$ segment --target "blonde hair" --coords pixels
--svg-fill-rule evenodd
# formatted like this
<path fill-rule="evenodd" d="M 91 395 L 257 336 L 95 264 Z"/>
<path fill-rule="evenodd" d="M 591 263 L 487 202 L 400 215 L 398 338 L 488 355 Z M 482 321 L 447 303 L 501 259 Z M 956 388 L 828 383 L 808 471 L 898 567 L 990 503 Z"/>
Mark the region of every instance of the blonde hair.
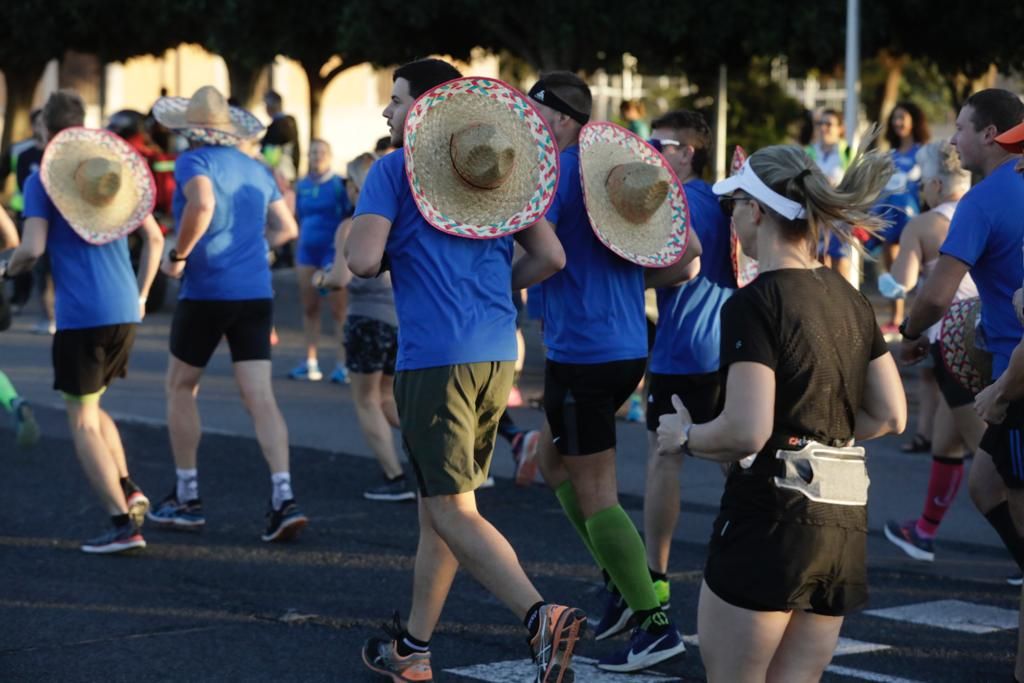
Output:
<path fill-rule="evenodd" d="M 923 179 L 937 177 L 943 182 L 944 196 L 951 196 L 964 193 L 970 188 L 971 178 L 970 173 L 962 168 L 959 155 L 950 142 L 945 140 L 924 144 L 918 151 L 915 158 L 920 167 Z"/>
<path fill-rule="evenodd" d="M 855 226 L 874 232 L 885 227 L 886 222 L 870 212 L 895 169 L 889 156 L 876 150 L 865 151 L 878 135 L 877 127 L 866 136 L 838 186 L 833 186 L 801 147 L 789 145 L 771 146 L 757 151 L 749 159 L 750 166 L 761 180 L 773 190 L 803 206 L 806 213 L 806 218 L 788 220 L 768 207 L 764 207 L 782 227 L 782 234 L 792 241 L 809 240 L 816 253 L 821 235 L 830 234 L 844 242 L 860 249 L 860 243 L 851 232 Z"/>
<path fill-rule="evenodd" d="M 367 176 L 372 165 L 377 158 L 373 153 L 366 152 L 351 160 L 347 165 L 346 172 L 348 181 L 355 184 L 356 189 L 361 189 L 365 182 Z"/>

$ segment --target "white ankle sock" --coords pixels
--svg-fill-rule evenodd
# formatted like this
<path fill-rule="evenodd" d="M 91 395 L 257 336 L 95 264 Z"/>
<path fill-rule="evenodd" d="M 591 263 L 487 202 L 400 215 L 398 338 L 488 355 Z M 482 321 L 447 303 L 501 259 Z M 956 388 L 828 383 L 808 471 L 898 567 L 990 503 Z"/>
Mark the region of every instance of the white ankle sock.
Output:
<path fill-rule="evenodd" d="M 275 510 L 279 510 L 283 503 L 294 498 L 291 486 L 290 475 L 289 471 L 271 474 L 272 486 L 272 506 Z"/>
<path fill-rule="evenodd" d="M 177 478 L 176 491 L 176 496 L 179 503 L 185 503 L 199 498 L 199 494 L 197 473 L 197 469 L 176 469 Z"/>

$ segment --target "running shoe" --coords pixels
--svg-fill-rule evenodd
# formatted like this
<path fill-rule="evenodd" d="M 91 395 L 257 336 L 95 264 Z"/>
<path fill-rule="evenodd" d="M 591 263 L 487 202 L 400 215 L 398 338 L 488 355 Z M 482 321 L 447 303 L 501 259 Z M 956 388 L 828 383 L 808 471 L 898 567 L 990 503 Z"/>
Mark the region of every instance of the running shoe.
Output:
<path fill-rule="evenodd" d="M 630 398 L 630 403 L 626 418 L 627 422 L 643 422 L 645 419 L 645 414 L 642 401 L 640 396 L 634 393 Z"/>
<path fill-rule="evenodd" d="M 393 480 L 389 480 L 382 484 L 366 490 L 363 494 L 364 498 L 370 500 L 391 502 L 410 501 L 416 499 L 416 493 L 409 487 L 406 475 L 402 475 Z"/>
<path fill-rule="evenodd" d="M 586 631 L 587 618 L 582 610 L 561 605 L 547 604 L 540 608 L 538 635 L 528 639 L 536 669 L 535 683 L 573 683 L 575 675 L 571 668 L 571 663 L 575 647 Z"/>
<path fill-rule="evenodd" d="M 611 638 L 625 631 L 630 627 L 633 620 L 634 612 L 626 603 L 625 599 L 616 592 L 608 590 L 604 613 L 595 630 L 595 640 L 603 640 Z"/>
<path fill-rule="evenodd" d="M 539 478 L 539 470 L 536 456 L 540 437 L 540 432 L 536 430 L 531 430 L 524 432 L 520 432 L 513 437 L 512 448 L 512 455 L 516 465 L 515 474 L 515 482 L 517 486 L 529 486 Z"/>
<path fill-rule="evenodd" d="M 187 531 L 200 531 L 205 524 L 205 518 L 203 514 L 201 500 L 197 498 L 184 504 L 180 503 L 176 496 L 173 491 L 154 508 L 146 513 L 146 518 L 160 528 Z"/>
<path fill-rule="evenodd" d="M 27 402 L 21 398 L 16 398 L 12 404 L 12 412 L 14 423 L 17 445 L 22 448 L 28 448 L 36 444 L 40 437 L 40 430 L 31 408 Z"/>
<path fill-rule="evenodd" d="M 429 652 L 411 654 L 403 657 L 397 653 L 397 639 L 402 635 L 402 629 L 397 611 L 395 612 L 392 625 L 383 624 L 382 628 L 389 637 L 385 638 L 374 637 L 366 641 L 361 652 L 364 663 L 370 670 L 388 677 L 394 683 L 410 682 L 421 683 L 429 683 L 433 681 Z"/>
<path fill-rule="evenodd" d="M 653 583 L 655 592 L 659 600 L 660 605 L 663 609 L 667 609 L 671 606 L 670 599 L 670 583 L 666 580 L 654 580 Z"/>
<path fill-rule="evenodd" d="M 127 477 L 121 486 L 125 497 L 128 509 L 128 514 L 133 525 L 137 528 L 141 528 L 145 520 L 150 507 L 150 501 L 134 481 Z"/>
<path fill-rule="evenodd" d="M 901 523 L 891 520 L 885 524 L 884 532 L 887 539 L 906 553 L 911 558 L 929 562 L 934 561 L 934 549 L 933 540 L 920 536 L 916 527 L 916 520 Z"/>
<path fill-rule="evenodd" d="M 1007 577 L 1006 581 L 1008 585 L 1018 587 L 1024 586 L 1024 577 L 1021 573 L 1017 573 Z"/>
<path fill-rule="evenodd" d="M 480 485 L 477 489 L 487 489 L 495 487 L 496 483 L 493 476 L 488 476 Z"/>
<path fill-rule="evenodd" d="M 31 329 L 32 333 L 39 335 L 55 335 L 56 329 L 56 324 L 54 320 L 48 320 L 44 319 L 39 321 L 33 325 Z"/>
<path fill-rule="evenodd" d="M 138 548 L 146 548 L 146 543 L 142 535 L 134 525 L 129 523 L 122 526 L 113 528 L 101 535 L 82 544 L 81 549 L 84 553 L 97 554 L 109 554 L 122 552 Z"/>
<path fill-rule="evenodd" d="M 311 364 L 307 362 L 303 362 L 288 373 L 288 378 L 293 380 L 304 381 L 310 381 L 314 382 L 322 380 L 323 376 L 317 364 Z"/>
<path fill-rule="evenodd" d="M 685 644 L 675 626 L 664 612 L 658 612 L 653 618 L 662 621 L 667 628 L 658 633 L 653 633 L 638 627 L 633 631 L 628 648 L 599 660 L 598 669 L 615 672 L 634 672 L 653 666 L 685 652 Z"/>
<path fill-rule="evenodd" d="M 344 367 L 340 366 L 336 366 L 329 378 L 330 383 L 341 385 L 346 385 L 350 383 L 350 380 L 348 370 Z"/>
<path fill-rule="evenodd" d="M 520 390 L 517 386 L 513 385 L 510 392 L 506 406 L 510 408 L 521 407 L 525 404 Z"/>
<path fill-rule="evenodd" d="M 299 533 L 308 523 L 308 518 L 300 512 L 296 502 L 292 499 L 283 502 L 280 508 L 276 510 L 272 509 L 267 513 L 268 523 L 267 530 L 260 538 L 266 542 L 281 542 L 295 539 Z"/>

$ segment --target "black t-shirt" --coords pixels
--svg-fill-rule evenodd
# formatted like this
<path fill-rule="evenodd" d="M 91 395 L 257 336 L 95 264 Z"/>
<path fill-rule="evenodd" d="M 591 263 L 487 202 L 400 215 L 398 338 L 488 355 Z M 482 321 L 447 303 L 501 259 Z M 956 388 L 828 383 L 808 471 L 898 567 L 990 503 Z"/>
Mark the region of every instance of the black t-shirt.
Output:
<path fill-rule="evenodd" d="M 780 519 L 813 523 L 839 523 L 851 513 L 860 520 L 864 508 L 850 508 L 845 511 L 818 509 L 844 507 L 812 503 L 796 492 L 778 490 L 770 481 L 778 472 L 775 451 L 781 448 L 797 449 L 791 439 L 810 438 L 825 444 L 841 445 L 853 438 L 855 417 L 862 403 L 869 362 L 888 352 L 869 301 L 833 270 L 822 267 L 814 269 L 785 269 L 762 273 L 753 283 L 737 291 L 725 305 L 721 315 L 721 368 L 726 374 L 731 363 L 754 362 L 770 367 L 775 373 L 776 386 L 773 434 L 750 470 L 733 469 L 723 503 L 745 504 L 742 498 L 760 512 L 770 512 Z M 729 489 L 739 486 L 745 493 L 730 497 Z"/>

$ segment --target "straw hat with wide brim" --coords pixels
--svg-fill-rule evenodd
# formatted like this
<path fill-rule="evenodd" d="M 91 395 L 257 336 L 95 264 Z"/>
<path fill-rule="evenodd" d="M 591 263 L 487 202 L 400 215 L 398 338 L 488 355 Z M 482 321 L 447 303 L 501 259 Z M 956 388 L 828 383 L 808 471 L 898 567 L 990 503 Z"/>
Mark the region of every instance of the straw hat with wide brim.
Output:
<path fill-rule="evenodd" d="M 147 162 L 121 138 L 108 131 L 74 127 L 63 130 L 48 142 L 40 167 L 40 177 L 49 197 L 74 231 L 85 241 L 95 245 L 106 244 L 132 233 L 153 209 L 156 197 L 155 183 Z"/>
<path fill-rule="evenodd" d="M 404 154 L 407 176 L 415 202 L 421 214 L 430 225 L 446 233 L 462 237 L 485 239 L 501 237 L 528 227 L 544 216 L 554 197 L 558 180 L 558 148 L 547 124 L 526 96 L 497 79 L 469 77 L 456 79 L 440 85 L 422 94 L 408 112 L 404 126 Z"/>
<path fill-rule="evenodd" d="M 737 285 L 741 288 L 751 283 L 757 276 L 759 272 L 758 262 L 746 254 L 743 250 L 734 226 L 730 217 L 731 247 L 732 264 Z M 730 176 L 738 173 L 745 163 L 747 156 L 745 150 L 737 144 L 734 149 L 730 169 Z"/>
<path fill-rule="evenodd" d="M 264 130 L 264 126 L 254 115 L 243 109 L 229 105 L 221 92 L 212 86 L 203 86 L 196 91 L 191 98 L 177 97 L 162 97 L 154 104 L 153 115 L 159 123 L 194 141 L 209 145 L 234 146 L 246 139 L 253 138 Z"/>
<path fill-rule="evenodd" d="M 938 339 L 940 354 L 946 368 L 960 385 L 975 395 L 990 383 L 992 372 L 992 355 L 976 343 L 977 328 L 980 323 L 981 311 L 981 299 L 976 297 L 954 301 L 942 319 Z"/>
<path fill-rule="evenodd" d="M 579 140 L 582 184 L 586 210 L 595 234 L 604 245 L 622 258 L 644 267 L 667 267 L 678 261 L 686 251 L 690 228 L 690 213 L 682 186 L 664 157 L 648 143 L 628 130 L 611 123 L 597 122 L 584 125 Z"/>

